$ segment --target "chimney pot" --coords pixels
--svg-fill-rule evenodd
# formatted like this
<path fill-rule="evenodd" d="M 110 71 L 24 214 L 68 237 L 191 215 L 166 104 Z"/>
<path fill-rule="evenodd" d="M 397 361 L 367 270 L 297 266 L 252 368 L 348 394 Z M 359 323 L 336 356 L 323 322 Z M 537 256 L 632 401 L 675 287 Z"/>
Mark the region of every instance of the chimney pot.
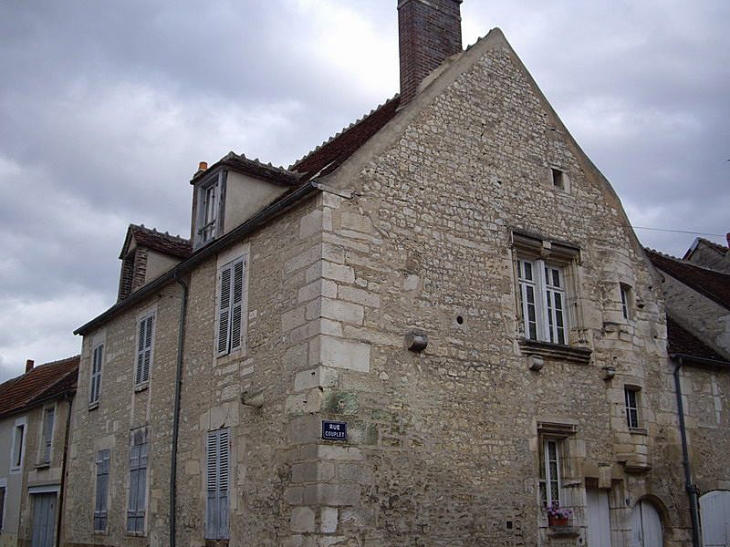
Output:
<path fill-rule="evenodd" d="M 34 360 L 30 359 L 27 359 L 26 362 L 25 372 L 27 373 L 31 371 L 34 367 Z"/>
<path fill-rule="evenodd" d="M 199 161 L 199 166 L 198 170 L 200 171 L 204 171 L 208 169 L 208 165 L 207 162 L 203 161 L 201 161 L 200 163 Z"/>
<path fill-rule="evenodd" d="M 462 39 L 460 5 L 463 0 L 398 0 L 399 26 L 400 74 L 401 87 L 400 102 L 401 106 L 410 101 L 416 94 L 417 88 L 425 77 L 442 64 L 445 59 L 462 51 Z"/>

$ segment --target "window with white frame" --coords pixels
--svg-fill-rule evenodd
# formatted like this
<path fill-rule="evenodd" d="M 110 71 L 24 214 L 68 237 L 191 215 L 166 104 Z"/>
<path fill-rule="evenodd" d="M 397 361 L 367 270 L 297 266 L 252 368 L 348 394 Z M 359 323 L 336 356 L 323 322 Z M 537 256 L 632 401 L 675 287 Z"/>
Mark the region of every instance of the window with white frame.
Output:
<path fill-rule="evenodd" d="M 219 235 L 222 225 L 222 208 L 224 181 L 225 180 L 224 173 L 219 172 L 210 179 L 206 180 L 197 187 L 197 203 L 195 244 L 199 246 L 211 241 Z"/>
<path fill-rule="evenodd" d="M 520 258 L 517 265 L 518 272 L 520 303 L 524 328 L 525 338 L 534 340 L 566 345 L 568 343 L 567 300 L 565 276 L 563 267 L 549 263 L 541 259 L 528 260 Z"/>
<path fill-rule="evenodd" d="M 92 363 L 90 380 L 89 403 L 90 405 L 94 405 L 98 404 L 100 396 L 102 369 L 104 350 L 104 344 L 99 344 L 92 350 Z"/>
<path fill-rule="evenodd" d="M 93 519 L 94 531 L 97 533 L 102 533 L 106 531 L 108 518 L 108 501 L 109 483 L 110 461 L 110 449 L 104 449 L 97 452 L 96 463 L 96 493 Z"/>
<path fill-rule="evenodd" d="M 229 539 L 229 493 L 230 471 L 230 428 L 223 428 L 215 431 L 208 432 L 206 446 L 206 473 L 207 495 L 205 535 L 206 539 Z"/>
<path fill-rule="evenodd" d="M 16 473 L 20 472 L 22 468 L 25 450 L 26 422 L 25 418 L 16 420 L 13 430 L 13 440 L 11 454 L 11 460 L 10 473 Z"/>
<path fill-rule="evenodd" d="M 562 438 L 548 437 L 542 438 L 541 455 L 541 495 L 543 506 L 551 506 L 556 503 L 562 506 L 562 473 L 564 442 Z"/>
<path fill-rule="evenodd" d="M 55 407 L 46 407 L 43 411 L 42 435 L 39 450 L 39 463 L 43 465 L 50 464 L 52 451 L 53 432 L 55 420 Z"/>
<path fill-rule="evenodd" d="M 148 447 L 146 430 L 136 430 L 132 436 L 132 443 L 130 447 L 129 472 L 129 486 L 127 520 L 127 531 L 129 535 L 145 535 L 146 500 Z"/>
<path fill-rule="evenodd" d="M 217 352 L 219 356 L 225 355 L 242 347 L 244 290 L 244 283 L 246 264 L 245 257 L 240 257 L 220 268 L 219 275 L 217 340 Z"/>
<path fill-rule="evenodd" d="M 153 354 L 155 323 L 155 313 L 150 313 L 138 321 L 137 336 L 137 345 L 135 375 L 135 385 L 139 386 L 148 382 L 153 359 Z"/>
<path fill-rule="evenodd" d="M 631 429 L 640 429 L 639 401 L 640 393 L 640 388 L 635 386 L 624 386 L 625 400 L 625 408 L 627 425 Z"/>

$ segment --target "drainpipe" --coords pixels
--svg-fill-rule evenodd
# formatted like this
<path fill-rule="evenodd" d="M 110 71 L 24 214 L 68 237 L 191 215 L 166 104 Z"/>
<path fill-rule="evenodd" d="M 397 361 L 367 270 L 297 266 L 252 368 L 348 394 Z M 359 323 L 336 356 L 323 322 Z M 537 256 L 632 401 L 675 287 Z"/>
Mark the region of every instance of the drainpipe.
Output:
<path fill-rule="evenodd" d="M 188 286 L 180 278 L 178 273 L 175 277 L 176 282 L 180 285 L 183 291 L 180 310 L 178 339 L 175 388 L 173 418 L 173 433 L 171 455 L 170 485 L 169 532 L 169 543 L 170 547 L 176 547 L 176 491 L 177 459 L 181 398 L 181 393 L 183 365 L 184 336 L 188 294 Z"/>
<path fill-rule="evenodd" d="M 692 485 L 691 473 L 688 450 L 687 436 L 684 415 L 680 377 L 680 370 L 684 363 L 684 358 L 680 355 L 671 355 L 670 357 L 677 358 L 673 373 L 674 377 L 681 438 L 683 462 L 685 482 L 685 487 L 689 498 L 691 523 L 692 529 L 692 543 L 693 547 L 701 547 L 698 508 L 698 495 L 696 485 Z"/>
<path fill-rule="evenodd" d="M 63 510 L 64 500 L 66 493 L 66 489 L 68 450 L 71 424 L 73 397 L 70 393 L 64 396 L 68 401 L 68 405 L 66 421 L 66 429 L 64 433 L 64 438 L 63 455 L 61 475 L 61 491 L 59 496 L 58 519 L 56 534 L 56 547 L 60 547 L 61 543 L 61 538 L 63 519 Z"/>

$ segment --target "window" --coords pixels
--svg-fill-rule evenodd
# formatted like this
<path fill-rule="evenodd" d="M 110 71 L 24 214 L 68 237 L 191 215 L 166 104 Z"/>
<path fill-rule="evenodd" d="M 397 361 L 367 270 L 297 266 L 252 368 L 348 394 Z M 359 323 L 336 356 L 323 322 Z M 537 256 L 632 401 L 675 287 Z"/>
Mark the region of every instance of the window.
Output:
<path fill-rule="evenodd" d="M 625 392 L 625 403 L 627 424 L 630 429 L 637 429 L 640 427 L 639 422 L 639 388 L 632 386 L 625 386 L 624 390 Z"/>
<path fill-rule="evenodd" d="M 242 342 L 243 312 L 243 303 L 245 260 L 241 257 L 220 268 L 219 284 L 217 351 L 218 355 L 224 355 L 241 348 Z"/>
<path fill-rule="evenodd" d="M 104 348 L 104 344 L 100 344 L 93 349 L 92 360 L 92 366 L 90 384 L 89 404 L 93 405 L 98 403 L 100 394 L 103 357 Z"/>
<path fill-rule="evenodd" d="M 11 467 L 10 471 L 16 473 L 21 471 L 25 449 L 25 417 L 16 421 L 13 432 L 13 438 Z"/>
<path fill-rule="evenodd" d="M 563 189 L 564 187 L 564 174 L 562 170 L 554 168 L 551 168 L 551 174 L 552 178 L 553 186 Z"/>
<path fill-rule="evenodd" d="M 144 535 L 145 526 L 146 504 L 146 480 L 148 449 L 146 430 L 138 430 L 133 433 L 132 438 L 132 445 L 130 449 L 129 501 L 128 505 L 127 522 L 127 532 L 132 535 Z"/>
<path fill-rule="evenodd" d="M 110 461 L 110 450 L 106 449 L 97 451 L 96 468 L 96 493 L 93 522 L 94 521 L 94 532 L 105 532 L 107 526 L 108 510 L 107 506 L 109 481 Z"/>
<path fill-rule="evenodd" d="M 5 501 L 6 491 L 7 486 L 6 479 L 0 479 L 0 533 L 3 530 L 4 518 Z"/>
<path fill-rule="evenodd" d="M 519 259 L 517 264 L 519 285 L 520 305 L 524 326 L 524 332 L 527 339 L 566 345 L 568 341 L 568 331 L 566 317 L 566 291 L 564 271 L 562 267 L 548 263 L 541 259 L 531 260 Z"/>
<path fill-rule="evenodd" d="M 626 320 L 630 320 L 631 287 L 622 283 L 620 285 L 621 308 L 622 312 L 622 317 Z"/>
<path fill-rule="evenodd" d="M 41 442 L 39 447 L 40 451 L 39 464 L 50 464 L 51 460 L 53 433 L 55 418 L 55 407 L 49 407 L 44 409 L 43 413 L 42 436 Z"/>
<path fill-rule="evenodd" d="M 557 502 L 558 504 L 562 505 L 562 498 L 561 494 L 562 484 L 562 462 L 563 440 L 559 438 L 545 437 L 542 443 L 541 474 L 541 493 L 542 501 L 544 506 L 550 506 Z"/>
<path fill-rule="evenodd" d="M 149 314 L 139 321 L 138 326 L 137 351 L 135 373 L 135 385 L 138 386 L 148 382 L 153 356 L 154 322 L 155 320 L 155 314 Z"/>
<path fill-rule="evenodd" d="M 215 431 L 209 432 L 207 436 L 206 464 L 207 472 L 207 495 L 205 539 L 227 539 L 229 535 L 229 499 L 228 495 L 230 471 L 229 466 L 230 455 L 229 438 L 229 429 L 225 428 Z"/>
<path fill-rule="evenodd" d="M 206 181 L 199 186 L 198 185 L 197 194 L 196 235 L 195 240 L 197 246 L 202 245 L 213 239 L 220 234 L 222 223 L 221 205 L 223 201 L 224 173 L 218 173 L 213 178 Z"/>

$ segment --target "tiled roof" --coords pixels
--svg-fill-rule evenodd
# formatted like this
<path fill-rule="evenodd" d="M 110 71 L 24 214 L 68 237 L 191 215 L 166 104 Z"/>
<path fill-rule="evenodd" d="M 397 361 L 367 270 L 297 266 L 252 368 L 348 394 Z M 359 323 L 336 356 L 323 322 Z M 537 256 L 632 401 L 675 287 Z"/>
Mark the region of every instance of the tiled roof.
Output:
<path fill-rule="evenodd" d="M 236 171 L 264 180 L 281 185 L 295 187 L 301 184 L 300 176 L 284 168 L 262 163 L 257 159 L 250 159 L 243 155 L 238 155 L 233 152 L 229 152 L 228 154 L 204 171 L 197 172 L 193 177 L 190 184 L 193 184 L 203 177 L 210 171 L 220 166 L 226 166 Z"/>
<path fill-rule="evenodd" d="M 695 265 L 689 262 L 665 255 L 652 250 L 645 249 L 647 256 L 655 266 L 688 286 L 724 307 L 730 310 L 730 275 Z"/>
<path fill-rule="evenodd" d="M 123 259 L 129 247 L 132 236 L 136 241 L 138 246 L 143 246 L 158 252 L 184 259 L 192 254 L 192 246 L 190 240 L 157 231 L 157 230 L 148 228 L 143 225 L 139 225 L 130 224 L 119 259 Z"/>
<path fill-rule="evenodd" d="M 674 353 L 688 355 L 690 356 L 721 361 L 728 361 L 724 357 L 720 355 L 706 345 L 696 337 L 677 323 L 671 317 L 667 316 L 667 331 L 669 351 L 670 354 Z"/>
<path fill-rule="evenodd" d="M 391 99 L 320 146 L 292 165 L 288 170 L 300 173 L 302 182 L 317 176 L 324 176 L 334 171 L 340 166 L 395 116 L 400 102 L 399 95 Z"/>
<path fill-rule="evenodd" d="M 79 355 L 69 358 L 37 366 L 23 375 L 8 381 L 0 385 L 0 417 L 12 414 L 35 404 L 70 391 L 74 391 L 76 387 L 76 381 L 80 357 Z"/>

